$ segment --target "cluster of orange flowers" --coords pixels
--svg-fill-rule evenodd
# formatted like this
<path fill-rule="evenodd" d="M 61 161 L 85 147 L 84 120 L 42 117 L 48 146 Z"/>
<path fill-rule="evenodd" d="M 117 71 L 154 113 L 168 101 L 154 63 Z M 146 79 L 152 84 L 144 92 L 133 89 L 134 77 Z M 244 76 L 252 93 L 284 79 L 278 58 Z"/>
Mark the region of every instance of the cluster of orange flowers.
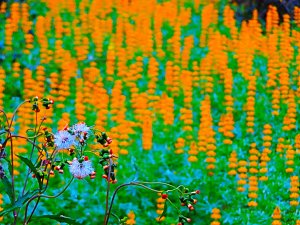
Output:
<path fill-rule="evenodd" d="M 265 82 L 265 92 L 271 103 L 270 121 L 263 128 L 263 149 L 261 153 L 257 150 L 256 142 L 250 145 L 248 161 L 239 159 L 239 149 L 231 150 L 228 176 L 239 175 L 238 191 L 243 192 L 248 180 L 249 190 L 250 206 L 256 206 L 257 188 L 258 181 L 268 180 L 268 164 L 275 156 L 284 157 L 286 165 L 286 172 L 292 177 L 295 170 L 295 158 L 300 148 L 300 136 L 288 138 L 279 138 L 276 147 L 276 154 L 271 155 L 272 141 L 276 127 L 272 120 L 280 120 L 281 132 L 292 134 L 297 128 L 297 106 L 300 96 L 299 55 L 296 49 L 300 47 L 300 30 L 291 28 L 289 15 L 283 15 L 283 23 L 279 24 L 279 17 L 276 7 L 270 5 L 266 17 L 266 34 L 262 34 L 262 27 L 258 20 L 258 13 L 254 10 L 252 20 L 244 21 L 239 29 L 236 22 L 233 9 L 226 5 L 223 12 L 224 24 L 229 33 L 221 32 L 218 28 L 220 14 L 214 3 L 217 1 L 199 0 L 193 1 L 192 7 L 186 7 L 187 1 L 99 0 L 82 0 L 77 5 L 75 0 L 56 1 L 52 0 L 41 0 L 48 8 L 47 14 L 38 16 L 34 22 L 30 19 L 30 4 L 14 2 L 10 6 L 10 16 L 5 19 L 5 52 L 11 53 L 20 48 L 26 59 L 36 55 L 34 50 L 37 45 L 39 60 L 39 65 L 27 66 L 17 57 L 11 64 L 0 69 L 0 106 L 4 108 L 3 101 L 6 77 L 10 69 L 14 80 L 23 78 L 23 97 L 27 98 L 49 92 L 58 109 L 64 109 L 70 101 L 75 101 L 74 110 L 76 119 L 86 122 L 88 113 L 96 113 L 96 126 L 102 131 L 107 125 L 110 118 L 115 125 L 111 130 L 113 151 L 126 156 L 130 150 L 130 134 L 134 133 L 133 127 L 142 129 L 142 146 L 144 150 L 152 150 L 157 119 L 162 115 L 164 132 L 169 127 L 177 125 L 182 135 L 171 141 L 175 147 L 174 154 L 188 154 L 188 161 L 201 167 L 205 157 L 206 169 L 209 175 L 213 175 L 216 166 L 218 151 L 218 132 L 222 134 L 221 142 L 229 149 L 236 141 L 234 131 L 238 123 L 246 124 L 246 133 L 253 134 L 260 121 L 255 113 L 257 109 L 260 82 Z M 234 91 L 236 79 L 240 77 L 248 82 L 246 101 L 241 118 L 245 118 L 237 122 L 235 103 L 237 95 Z M 213 112 L 215 100 L 214 90 L 224 85 L 224 100 L 223 105 L 225 109 L 218 124 L 214 124 Z M 19 134 L 23 134 L 34 121 L 30 107 L 24 107 L 18 114 Z M 201 17 L 201 29 L 199 38 L 184 31 L 193 19 L 192 12 Z M 266 71 L 260 68 L 254 73 L 254 61 L 259 61 L 261 57 L 267 59 Z M 60 129 L 70 122 L 71 112 L 62 114 L 58 124 Z M 13 38 L 20 30 L 24 33 L 24 41 L 21 45 L 13 42 Z M 300 8 L 296 7 L 294 11 L 294 23 L 300 28 Z M 7 13 L 7 2 L 1 2 L 0 14 Z M 17 151 L 22 152 L 26 151 L 24 142 L 19 140 Z M 200 110 L 199 130 L 195 125 L 194 116 Z M 53 123 L 53 110 L 49 109 L 47 123 Z M 166 38 L 164 32 L 169 33 L 163 26 L 171 26 L 172 36 Z M 231 66 L 230 56 L 232 52 L 238 67 Z M 71 21 L 64 18 L 60 12 L 70 12 Z M 201 50 L 201 55 L 198 59 L 192 54 L 194 50 Z M 276 212 L 273 224 L 279 224 L 280 217 Z M 178 105 L 180 123 L 175 124 L 177 117 L 175 113 Z M 126 120 L 129 109 L 132 114 L 133 121 Z M 110 17 L 116 11 L 118 15 L 116 19 Z M 164 83 L 166 89 L 159 90 Z M 197 129 L 199 136 L 193 135 Z M 165 80 L 160 80 L 162 73 Z M 65 47 L 70 44 L 72 49 Z"/>
<path fill-rule="evenodd" d="M 135 219 L 135 215 L 133 211 L 131 211 L 127 214 L 128 218 L 126 221 L 126 224 L 129 225 L 135 225 L 136 223 Z"/>
<path fill-rule="evenodd" d="M 3 99 L 4 95 L 5 83 L 5 78 L 6 76 L 5 71 L 1 66 L 0 68 L 0 108 L 3 108 Z"/>
<path fill-rule="evenodd" d="M 220 225 L 220 222 L 219 221 L 221 218 L 220 210 L 218 208 L 214 208 L 213 210 L 212 208 L 211 218 L 214 220 L 209 224 L 212 225 Z"/>
<path fill-rule="evenodd" d="M 268 171 L 267 164 L 270 160 L 269 154 L 270 156 L 271 150 L 268 148 L 271 147 L 272 133 L 272 129 L 271 125 L 268 124 L 264 125 L 264 126 L 263 134 L 264 134 L 263 140 L 263 144 L 264 148 L 260 156 L 260 171 L 259 169 L 260 175 L 260 180 L 263 181 L 268 180 L 268 177 L 265 175 Z"/>
<path fill-rule="evenodd" d="M 237 173 L 236 168 L 238 167 L 238 163 L 236 162 L 238 162 L 237 155 L 236 151 L 232 151 L 229 158 L 229 163 L 228 167 L 231 169 L 228 171 L 228 175 L 233 176 L 235 176 Z"/>
<path fill-rule="evenodd" d="M 247 177 L 248 177 L 247 173 L 248 171 L 246 165 L 247 167 L 247 161 L 243 160 L 240 160 L 238 163 L 239 169 L 238 167 L 238 172 L 239 180 L 237 181 L 238 183 L 237 191 L 242 192 L 246 191 L 245 190 L 245 189 L 244 185 L 245 186 L 247 182 Z"/>
<path fill-rule="evenodd" d="M 249 173 L 252 175 L 247 179 L 249 179 L 249 183 L 248 196 L 251 200 L 248 202 L 248 206 L 252 207 L 256 207 L 258 203 L 257 203 L 255 199 L 259 196 L 257 195 L 258 189 L 258 176 L 257 178 L 258 170 L 258 157 L 260 153 L 259 152 L 256 148 L 256 144 L 254 143 L 253 143 L 249 146 L 251 147 L 249 151 L 250 154 L 249 159 L 249 164 L 250 168 L 249 169 Z"/>
<path fill-rule="evenodd" d="M 295 206 L 295 207 L 299 205 L 299 200 L 298 202 L 299 194 L 299 180 L 298 176 L 294 176 L 290 177 L 290 200 L 291 198 L 290 204 L 291 206 Z"/>
<path fill-rule="evenodd" d="M 272 225 L 280 225 L 282 224 L 280 220 L 281 218 L 281 212 L 279 207 L 277 205 L 276 208 L 274 210 L 272 217 L 273 218 Z"/>
<path fill-rule="evenodd" d="M 256 76 L 249 76 L 248 92 L 246 111 L 247 111 L 247 115 L 246 119 L 247 123 L 246 124 L 248 133 L 254 133 L 254 128 L 255 122 L 254 124 L 255 118 L 255 104 L 256 86 Z"/>
<path fill-rule="evenodd" d="M 165 207 L 165 201 L 167 200 L 162 198 L 160 193 L 158 193 L 159 197 L 156 199 L 157 205 L 156 204 L 157 209 L 156 212 L 158 215 L 159 216 L 155 219 L 159 222 L 163 221 L 165 218 L 165 216 L 161 216 L 163 212 Z"/>

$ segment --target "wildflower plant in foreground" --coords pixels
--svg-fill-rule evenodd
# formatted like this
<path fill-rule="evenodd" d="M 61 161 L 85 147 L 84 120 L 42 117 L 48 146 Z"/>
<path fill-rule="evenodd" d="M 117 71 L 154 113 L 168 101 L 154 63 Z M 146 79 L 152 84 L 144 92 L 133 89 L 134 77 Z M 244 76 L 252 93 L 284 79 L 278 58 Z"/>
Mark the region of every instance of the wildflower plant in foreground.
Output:
<path fill-rule="evenodd" d="M 4 140 L 0 146 L 0 180 L 3 183 L 4 189 L 10 200 L 10 205 L 4 210 L 0 212 L 0 217 L 5 216 L 12 212 L 13 220 L 12 224 L 22 224 L 26 225 L 40 217 L 33 216 L 41 200 L 45 198 L 48 199 L 57 198 L 65 192 L 75 178 L 80 180 L 89 176 L 92 180 L 97 175 L 93 165 L 97 162 L 103 167 L 103 173 L 102 177 L 107 180 L 105 211 L 103 224 L 108 225 L 111 214 L 117 219 L 119 224 L 126 224 L 127 218 L 120 218 L 112 212 L 114 201 L 117 194 L 123 187 L 132 186 L 137 186 L 156 193 L 160 194 L 165 201 L 165 207 L 159 220 L 167 215 L 167 206 L 171 205 L 174 209 L 178 211 L 178 224 L 182 224 L 191 222 L 190 218 L 184 216 L 173 200 L 169 197 L 172 192 L 177 192 L 177 203 L 189 211 L 193 211 L 197 200 L 193 197 L 201 192 L 199 190 L 190 192 L 187 188 L 181 185 L 177 186 L 161 182 L 149 182 L 133 181 L 122 184 L 115 188 L 110 201 L 110 184 L 117 184 L 116 170 L 117 164 L 114 160 L 118 158 L 109 146 L 113 141 L 106 133 L 84 123 L 80 122 L 69 127 L 67 126 L 53 134 L 50 128 L 43 125 L 46 118 L 43 114 L 40 121 L 38 119 L 41 113 L 40 103 L 47 111 L 54 102 L 46 97 L 40 100 L 37 96 L 29 100 L 26 100 L 17 107 L 10 121 L 5 112 L 1 110 L 3 123 L 0 124 L 4 131 L 1 135 Z M 24 136 L 13 133 L 13 127 L 15 114 L 23 104 L 31 104 L 33 110 L 35 115 L 35 123 L 34 134 Z M 19 190 L 15 183 L 15 179 L 14 146 L 15 139 L 25 139 L 31 146 L 31 150 L 27 154 L 15 155 L 28 167 L 26 175 L 21 177 L 24 186 Z M 50 196 L 45 194 L 48 189 L 51 182 L 51 178 L 57 170 L 59 174 L 63 174 L 67 167 L 72 176 L 62 190 L 54 196 Z M 68 218 L 63 215 L 44 215 L 41 217 L 55 219 L 60 221 L 61 217 Z M 98 150 L 91 150 L 90 144 L 95 142 L 101 145 Z M 36 184 L 27 185 L 29 182 L 30 174 Z M 67 218 L 71 225 L 77 221 Z M 42 142 L 38 142 L 38 137 L 43 137 Z M 152 188 L 153 185 L 160 187 L 159 189 Z M 167 187 L 164 191 L 161 191 L 161 187 Z M 5 172 L 6 168 L 10 169 L 9 173 Z M 3 166 L 4 162 L 9 165 Z M 89 155 L 94 156 L 89 158 Z"/>

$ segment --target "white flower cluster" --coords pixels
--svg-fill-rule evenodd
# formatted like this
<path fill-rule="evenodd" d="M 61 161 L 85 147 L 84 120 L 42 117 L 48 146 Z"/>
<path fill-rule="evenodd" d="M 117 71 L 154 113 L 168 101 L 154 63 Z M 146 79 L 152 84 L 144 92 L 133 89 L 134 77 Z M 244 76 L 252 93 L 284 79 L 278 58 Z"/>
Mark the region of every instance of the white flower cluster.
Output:
<path fill-rule="evenodd" d="M 57 150 L 65 149 L 69 148 L 74 145 L 79 146 L 81 141 L 88 138 L 90 130 L 90 126 L 89 128 L 85 123 L 78 123 L 69 128 L 69 132 L 68 130 L 62 130 L 57 132 L 54 136 L 54 142 L 56 146 Z"/>
<path fill-rule="evenodd" d="M 70 165 L 69 170 L 70 168 L 70 172 L 75 178 L 82 179 L 87 176 L 93 173 L 94 171 L 92 164 L 90 160 L 85 160 L 81 162 L 79 162 L 77 158 L 74 158 L 71 164 Z"/>

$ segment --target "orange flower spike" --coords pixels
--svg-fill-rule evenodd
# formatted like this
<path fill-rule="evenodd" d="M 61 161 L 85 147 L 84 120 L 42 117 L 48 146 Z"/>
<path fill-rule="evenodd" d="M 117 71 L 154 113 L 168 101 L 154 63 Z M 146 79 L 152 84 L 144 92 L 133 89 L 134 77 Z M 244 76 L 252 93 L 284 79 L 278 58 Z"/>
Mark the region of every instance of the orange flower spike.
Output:
<path fill-rule="evenodd" d="M 240 160 L 238 163 L 239 168 L 237 169 L 239 178 L 238 184 L 237 191 L 242 192 L 246 191 L 245 190 L 245 189 L 244 185 L 246 184 L 247 172 L 247 167 L 246 169 L 247 162 L 243 160 Z"/>
<path fill-rule="evenodd" d="M 200 75 L 200 68 L 197 61 L 193 61 L 192 78 L 192 83 L 193 87 L 199 87 Z"/>
<path fill-rule="evenodd" d="M 299 199 L 299 180 L 298 176 L 291 176 L 290 179 L 290 205 L 294 207 L 297 207 L 299 204 L 298 197 Z"/>
<path fill-rule="evenodd" d="M 237 173 L 236 169 L 238 166 L 237 161 L 238 161 L 237 157 L 237 153 L 234 151 L 232 151 L 230 155 L 229 161 L 229 165 L 228 166 L 230 170 L 228 171 L 228 175 L 233 176 L 235 176 Z"/>
<path fill-rule="evenodd" d="M 286 151 L 286 166 L 287 164 L 286 171 L 288 173 L 293 173 L 294 171 L 294 160 L 296 152 L 293 147 L 294 146 L 288 145 L 288 149 Z"/>
<path fill-rule="evenodd" d="M 151 150 L 152 148 L 152 136 L 153 138 L 152 123 L 153 119 L 151 117 L 151 111 L 146 111 L 146 115 L 145 115 L 142 127 L 142 145 L 144 150 Z"/>
<path fill-rule="evenodd" d="M 156 200 L 157 204 L 156 205 L 157 209 L 156 212 L 158 215 L 158 217 L 156 219 L 157 222 L 163 221 L 165 218 L 166 217 L 161 217 L 162 214 L 164 210 L 166 198 L 164 197 L 168 195 L 166 194 L 162 195 L 161 193 L 158 193 L 159 197 Z"/>
<path fill-rule="evenodd" d="M 16 2 L 15 2 L 11 4 L 11 16 L 12 28 L 13 32 L 17 32 L 19 28 L 19 23 L 21 15 L 20 14 L 20 3 Z"/>
<path fill-rule="evenodd" d="M 14 62 L 12 66 L 13 68 L 12 67 L 13 72 L 13 76 L 16 78 L 18 78 L 20 75 L 20 63 L 16 62 Z"/>
<path fill-rule="evenodd" d="M 5 78 L 6 76 L 5 71 L 0 65 L 0 108 L 3 108 L 3 100 L 4 94 L 3 92 L 5 88 Z"/>
<path fill-rule="evenodd" d="M 5 14 L 7 9 L 7 3 L 6 2 L 2 2 L 0 5 L 0 13 L 1 13 Z"/>
<path fill-rule="evenodd" d="M 187 69 L 189 63 L 191 50 L 194 46 L 194 38 L 191 34 L 191 36 L 185 37 L 184 42 L 184 48 L 182 52 L 181 59 L 182 67 L 183 69 Z"/>
<path fill-rule="evenodd" d="M 258 168 L 259 152 L 256 148 L 256 144 L 254 143 L 252 143 L 249 151 L 250 156 L 249 157 L 249 164 L 250 168 L 249 169 L 249 173 L 255 175 L 258 173 Z"/>
<path fill-rule="evenodd" d="M 115 53 L 114 44 L 112 43 L 110 43 L 108 48 L 106 64 L 106 68 L 107 80 L 112 81 L 113 79 L 115 64 Z"/>
<path fill-rule="evenodd" d="M 294 20 L 297 26 L 300 27 L 300 7 L 296 6 L 294 8 Z"/>
<path fill-rule="evenodd" d="M 127 214 L 128 218 L 126 222 L 127 225 L 135 225 L 136 223 L 135 219 L 135 215 L 133 211 L 131 211 Z"/>
<path fill-rule="evenodd" d="M 272 217 L 273 218 L 272 225 L 280 225 L 282 224 L 280 220 L 282 216 L 281 217 L 281 212 L 279 207 L 277 205 L 273 212 Z"/>
<path fill-rule="evenodd" d="M 29 21 L 29 8 L 28 4 L 23 2 L 21 5 L 21 26 L 25 34 L 28 33 L 28 32 L 31 28 L 32 23 L 33 22 Z"/>
<path fill-rule="evenodd" d="M 220 210 L 218 208 L 214 208 L 213 210 L 212 208 L 211 218 L 214 220 L 209 224 L 212 225 L 220 225 L 220 222 L 219 221 L 221 218 Z"/>

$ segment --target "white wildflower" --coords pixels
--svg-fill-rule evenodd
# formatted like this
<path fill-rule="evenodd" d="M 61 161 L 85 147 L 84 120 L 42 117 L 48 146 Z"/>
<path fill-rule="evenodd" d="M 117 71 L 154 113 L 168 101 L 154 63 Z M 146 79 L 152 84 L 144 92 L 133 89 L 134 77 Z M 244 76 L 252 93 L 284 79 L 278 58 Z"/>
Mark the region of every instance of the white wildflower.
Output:
<path fill-rule="evenodd" d="M 70 173 L 75 177 L 79 179 L 82 179 L 87 176 L 91 174 L 94 170 L 92 166 L 92 164 L 90 160 L 85 160 L 81 162 L 79 162 L 77 158 L 74 158 L 69 168 L 70 169 Z"/>
<path fill-rule="evenodd" d="M 78 123 L 74 125 L 70 128 L 70 130 L 75 133 L 74 134 L 77 140 L 78 139 L 79 141 L 87 139 L 89 135 L 90 130 L 90 126 L 89 128 L 85 123 Z"/>
<path fill-rule="evenodd" d="M 71 147 L 74 143 L 75 139 L 75 136 L 70 134 L 68 131 L 63 130 L 61 131 L 60 131 L 54 135 L 54 142 L 58 150 L 62 149 L 66 149 Z"/>

